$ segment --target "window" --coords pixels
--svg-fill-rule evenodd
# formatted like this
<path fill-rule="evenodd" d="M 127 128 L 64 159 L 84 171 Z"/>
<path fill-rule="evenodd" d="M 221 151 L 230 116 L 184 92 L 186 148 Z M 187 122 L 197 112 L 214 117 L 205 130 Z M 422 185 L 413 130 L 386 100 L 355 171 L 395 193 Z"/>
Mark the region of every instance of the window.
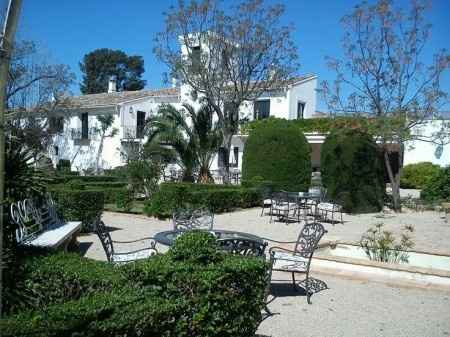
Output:
<path fill-rule="evenodd" d="M 192 67 L 194 72 L 200 72 L 201 66 L 201 51 L 200 46 L 196 46 L 191 48 L 191 57 Z"/>
<path fill-rule="evenodd" d="M 63 132 L 64 125 L 64 121 L 63 117 L 50 117 L 49 120 L 49 127 L 51 131 L 59 133 Z"/>
<path fill-rule="evenodd" d="M 299 101 L 297 105 L 297 119 L 303 119 L 304 117 L 305 102 L 301 102 Z"/>
<path fill-rule="evenodd" d="M 264 119 L 269 117 L 270 113 L 270 100 L 259 100 L 254 102 L 254 119 Z"/>
<path fill-rule="evenodd" d="M 144 138 L 145 117 L 146 113 L 143 111 L 137 111 L 137 123 L 136 134 L 136 138 L 140 139 Z"/>
<path fill-rule="evenodd" d="M 232 162 L 230 164 L 231 167 L 238 167 L 239 159 L 239 147 L 234 147 L 233 150 L 233 155 Z"/>
<path fill-rule="evenodd" d="M 83 139 L 87 139 L 89 138 L 88 125 L 88 113 L 82 113 L 81 116 L 81 124 L 82 122 L 81 129 L 81 138 Z"/>
<path fill-rule="evenodd" d="M 58 146 L 54 146 L 54 152 L 55 156 L 59 156 L 59 147 Z"/>
<path fill-rule="evenodd" d="M 218 153 L 218 167 L 221 168 L 225 167 L 225 163 L 226 149 L 224 147 L 220 147 Z"/>

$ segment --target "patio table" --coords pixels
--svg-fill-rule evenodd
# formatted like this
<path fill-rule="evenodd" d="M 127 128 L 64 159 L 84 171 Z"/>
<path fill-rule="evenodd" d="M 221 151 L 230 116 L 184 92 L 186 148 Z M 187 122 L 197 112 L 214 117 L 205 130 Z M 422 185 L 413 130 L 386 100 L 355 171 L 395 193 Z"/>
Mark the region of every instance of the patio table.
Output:
<path fill-rule="evenodd" d="M 215 235 L 217 239 L 232 239 L 237 238 L 248 239 L 253 240 L 259 242 L 264 242 L 261 238 L 253 234 L 235 231 L 214 229 L 209 232 Z M 171 246 L 176 238 L 187 231 L 172 230 L 168 230 L 170 231 L 165 231 L 159 232 L 154 235 L 154 240 L 159 243 L 164 245 Z"/>

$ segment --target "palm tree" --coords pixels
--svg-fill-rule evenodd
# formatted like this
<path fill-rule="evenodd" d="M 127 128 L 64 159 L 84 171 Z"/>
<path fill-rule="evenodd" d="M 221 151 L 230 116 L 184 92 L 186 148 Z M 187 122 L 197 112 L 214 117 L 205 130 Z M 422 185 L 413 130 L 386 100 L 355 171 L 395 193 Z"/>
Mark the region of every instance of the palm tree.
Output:
<path fill-rule="evenodd" d="M 149 135 L 149 139 L 146 145 L 147 154 L 153 155 L 159 155 L 165 158 L 176 158 L 177 163 L 183 168 L 183 181 L 194 181 L 194 172 L 198 169 L 198 182 L 205 183 L 213 181 L 210 171 L 210 166 L 214 155 L 222 143 L 222 134 L 216 123 L 212 123 L 213 111 L 207 104 L 203 104 L 197 112 L 190 104 L 183 104 L 183 109 L 178 110 L 171 105 L 162 105 L 159 110 L 157 116 L 150 119 L 148 125 Z"/>

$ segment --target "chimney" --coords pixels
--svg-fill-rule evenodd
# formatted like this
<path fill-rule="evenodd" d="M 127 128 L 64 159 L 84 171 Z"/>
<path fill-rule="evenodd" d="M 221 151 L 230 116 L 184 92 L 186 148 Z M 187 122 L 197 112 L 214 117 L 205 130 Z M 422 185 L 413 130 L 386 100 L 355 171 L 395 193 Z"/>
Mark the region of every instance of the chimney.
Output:
<path fill-rule="evenodd" d="M 115 76 L 111 76 L 109 80 L 108 87 L 108 93 L 112 93 L 117 91 L 117 87 L 116 80 Z"/>

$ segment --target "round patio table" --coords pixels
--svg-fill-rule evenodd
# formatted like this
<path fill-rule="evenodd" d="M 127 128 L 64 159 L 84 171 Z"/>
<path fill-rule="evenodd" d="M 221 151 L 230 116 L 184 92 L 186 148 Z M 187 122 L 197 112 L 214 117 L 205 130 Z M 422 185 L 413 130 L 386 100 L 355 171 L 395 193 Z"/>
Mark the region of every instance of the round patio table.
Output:
<path fill-rule="evenodd" d="M 239 238 L 248 239 L 260 242 L 264 242 L 261 238 L 255 235 L 247 233 L 235 231 L 213 229 L 212 231 L 208 231 L 215 235 L 217 239 L 222 239 Z M 165 231 L 159 232 L 154 235 L 154 240 L 159 243 L 164 245 L 171 246 L 177 237 L 181 235 L 187 231 L 168 230 L 170 231 Z"/>

